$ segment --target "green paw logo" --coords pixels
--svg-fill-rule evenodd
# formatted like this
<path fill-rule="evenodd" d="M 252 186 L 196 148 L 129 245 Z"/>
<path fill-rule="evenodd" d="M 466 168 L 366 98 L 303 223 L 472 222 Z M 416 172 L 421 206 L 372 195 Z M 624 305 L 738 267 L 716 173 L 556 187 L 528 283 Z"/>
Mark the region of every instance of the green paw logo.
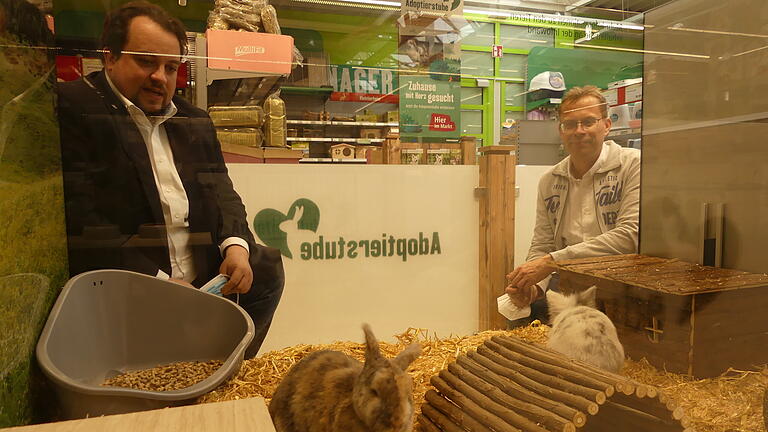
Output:
<path fill-rule="evenodd" d="M 289 240 L 292 235 L 296 236 L 301 230 L 316 232 L 319 225 L 320 213 L 318 206 L 309 199 L 302 198 L 297 200 L 290 206 L 287 215 L 277 210 L 269 208 L 261 210 L 255 217 L 253 223 L 255 233 L 263 243 L 267 246 L 279 249 L 282 255 L 288 258 L 292 258 L 292 253 L 289 246 Z"/>

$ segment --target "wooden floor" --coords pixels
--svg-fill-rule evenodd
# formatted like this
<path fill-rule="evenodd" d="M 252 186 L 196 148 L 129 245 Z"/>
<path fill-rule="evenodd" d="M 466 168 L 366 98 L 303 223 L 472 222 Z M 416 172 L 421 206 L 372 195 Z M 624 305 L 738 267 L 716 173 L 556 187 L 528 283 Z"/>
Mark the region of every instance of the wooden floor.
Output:
<path fill-rule="evenodd" d="M 259 397 L 231 401 L 194 405 L 133 413 L 92 418 L 3 429 L 3 432 L 222 432 L 275 432 L 272 422 L 263 399 Z"/>

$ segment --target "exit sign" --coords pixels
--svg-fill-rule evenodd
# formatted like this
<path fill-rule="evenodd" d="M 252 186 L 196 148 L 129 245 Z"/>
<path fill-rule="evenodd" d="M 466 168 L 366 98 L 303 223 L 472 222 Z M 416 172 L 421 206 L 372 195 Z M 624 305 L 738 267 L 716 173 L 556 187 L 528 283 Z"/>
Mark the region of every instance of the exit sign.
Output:
<path fill-rule="evenodd" d="M 503 55 L 503 46 L 499 45 L 493 45 L 492 48 L 492 57 L 497 58 L 501 58 Z"/>

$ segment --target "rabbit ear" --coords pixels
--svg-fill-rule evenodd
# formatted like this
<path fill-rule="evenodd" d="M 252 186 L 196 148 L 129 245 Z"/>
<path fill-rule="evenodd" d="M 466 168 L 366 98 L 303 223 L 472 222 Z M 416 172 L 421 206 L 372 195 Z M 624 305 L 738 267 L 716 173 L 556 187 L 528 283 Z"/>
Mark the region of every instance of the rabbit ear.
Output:
<path fill-rule="evenodd" d="M 577 298 L 577 304 L 586 306 L 596 308 L 596 301 L 597 287 L 593 285 L 589 288 L 576 294 Z"/>
<path fill-rule="evenodd" d="M 572 301 L 569 301 L 569 298 L 558 292 L 548 290 L 546 293 L 546 297 L 549 313 L 550 322 L 553 322 L 556 317 L 564 310 L 571 306 Z"/>
<path fill-rule="evenodd" d="M 392 363 L 401 370 L 405 371 L 410 364 L 420 355 L 421 351 L 421 345 L 417 343 L 412 343 L 407 347 L 393 359 L 392 358 Z"/>
<path fill-rule="evenodd" d="M 373 360 L 381 357 L 381 355 L 378 341 L 374 335 L 369 325 L 367 323 L 363 325 L 363 329 L 365 334 L 366 344 L 366 348 L 365 357 L 366 361 Z"/>

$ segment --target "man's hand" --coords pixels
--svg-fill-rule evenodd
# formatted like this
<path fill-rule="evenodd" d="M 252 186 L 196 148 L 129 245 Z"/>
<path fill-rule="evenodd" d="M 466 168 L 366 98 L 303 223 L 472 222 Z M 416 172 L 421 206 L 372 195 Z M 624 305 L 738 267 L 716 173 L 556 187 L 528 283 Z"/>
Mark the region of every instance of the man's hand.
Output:
<path fill-rule="evenodd" d="M 535 300 L 539 298 L 541 292 L 537 285 L 533 285 L 524 289 L 519 289 L 510 285 L 508 285 L 505 290 L 513 304 L 519 308 L 531 305 Z"/>
<path fill-rule="evenodd" d="M 509 274 L 506 277 L 509 283 L 505 290 L 517 307 L 522 307 L 529 305 L 538 298 L 540 291 L 535 285 L 545 278 L 553 271 L 554 259 L 548 253 L 547 255 L 525 263 L 515 269 Z"/>
<path fill-rule="evenodd" d="M 253 279 L 253 273 L 249 261 L 249 252 L 241 246 L 237 245 L 233 245 L 225 248 L 225 258 L 220 267 L 220 273 L 230 276 L 229 280 L 222 288 L 222 294 L 226 295 L 236 293 L 246 293 L 250 290 Z"/>
<path fill-rule="evenodd" d="M 168 280 L 175 283 L 191 288 L 196 289 L 198 289 L 192 285 L 192 284 L 181 279 L 169 278 Z"/>

